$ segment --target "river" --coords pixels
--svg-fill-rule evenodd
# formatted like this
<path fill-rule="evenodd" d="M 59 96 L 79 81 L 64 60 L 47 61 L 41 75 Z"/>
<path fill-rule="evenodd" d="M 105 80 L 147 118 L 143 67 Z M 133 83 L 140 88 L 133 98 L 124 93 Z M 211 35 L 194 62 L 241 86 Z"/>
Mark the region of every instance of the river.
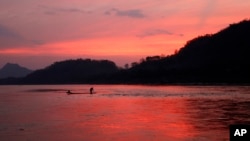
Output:
<path fill-rule="evenodd" d="M 121 141 L 219 141 L 229 141 L 229 125 L 234 124 L 250 124 L 250 86 L 156 86 L 134 85 L 31 85 L 7 86 L 0 86 L 0 135 L 1 141 L 71 141 L 108 141 L 112 140 Z M 89 94 L 89 87 L 94 87 L 94 94 Z M 69 89 L 73 94 L 69 95 L 65 93 Z"/>

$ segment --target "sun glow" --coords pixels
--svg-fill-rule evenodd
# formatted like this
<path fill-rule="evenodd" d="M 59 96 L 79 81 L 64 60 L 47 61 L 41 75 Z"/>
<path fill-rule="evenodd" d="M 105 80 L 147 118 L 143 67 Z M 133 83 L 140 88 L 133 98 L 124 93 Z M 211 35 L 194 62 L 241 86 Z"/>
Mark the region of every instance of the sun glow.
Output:
<path fill-rule="evenodd" d="M 181 41 L 177 40 L 171 40 L 170 42 L 164 41 L 164 37 L 158 38 L 160 37 L 149 38 L 151 37 L 141 39 L 135 38 L 131 38 L 105 38 L 97 39 L 81 40 L 67 41 L 41 45 L 39 48 L 33 47 L 32 48 L 22 47 L 14 49 L 7 49 L 2 51 L 2 53 L 11 54 L 21 54 L 23 53 L 35 55 L 41 54 L 54 55 L 64 55 L 68 56 L 73 55 L 77 56 L 78 55 L 83 55 L 104 56 L 109 56 L 109 55 L 113 56 L 122 55 L 120 56 L 129 55 L 133 56 L 138 55 L 144 56 L 151 55 L 171 54 L 174 47 L 182 43 Z M 171 49 L 171 46 L 175 46 L 173 47 Z"/>

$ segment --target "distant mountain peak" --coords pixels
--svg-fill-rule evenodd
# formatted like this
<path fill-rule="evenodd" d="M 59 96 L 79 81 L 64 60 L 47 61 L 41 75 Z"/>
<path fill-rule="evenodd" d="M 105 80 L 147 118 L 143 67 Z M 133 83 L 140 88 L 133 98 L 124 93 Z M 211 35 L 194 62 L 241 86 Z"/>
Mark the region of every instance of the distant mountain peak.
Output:
<path fill-rule="evenodd" d="M 0 78 L 16 77 L 24 77 L 28 74 L 32 72 L 32 70 L 26 68 L 19 65 L 20 64 L 10 63 L 6 63 L 0 70 Z"/>
<path fill-rule="evenodd" d="M 14 63 L 7 63 L 3 66 L 2 70 L 3 68 L 14 67 L 22 67 L 18 64 Z"/>

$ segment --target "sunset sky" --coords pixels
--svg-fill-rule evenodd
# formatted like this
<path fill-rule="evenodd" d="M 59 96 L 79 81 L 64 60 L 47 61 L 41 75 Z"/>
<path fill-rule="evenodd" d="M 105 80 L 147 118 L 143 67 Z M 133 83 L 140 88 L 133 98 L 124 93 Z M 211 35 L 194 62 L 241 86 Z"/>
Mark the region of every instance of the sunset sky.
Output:
<path fill-rule="evenodd" d="M 16 63 L 32 69 L 38 69 L 47 66 L 55 61 L 59 61 L 67 59 L 87 58 L 96 59 L 106 59 L 114 61 L 119 66 L 124 66 L 125 63 L 130 63 L 152 55 L 168 55 L 184 46 L 187 41 L 200 35 L 215 33 L 221 29 L 226 27 L 230 24 L 249 18 L 250 12 L 250 0 L 137 0 L 133 1 L 121 0 L 21 0 L 0 0 L 0 68 L 7 62 Z"/>

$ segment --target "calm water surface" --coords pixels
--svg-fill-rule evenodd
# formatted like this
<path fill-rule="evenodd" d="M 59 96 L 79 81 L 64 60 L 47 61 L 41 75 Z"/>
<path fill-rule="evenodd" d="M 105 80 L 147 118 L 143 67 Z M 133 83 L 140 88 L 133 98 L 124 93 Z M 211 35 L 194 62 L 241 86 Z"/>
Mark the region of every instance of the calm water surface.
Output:
<path fill-rule="evenodd" d="M 151 86 L 129 85 L 93 85 L 96 93 L 92 95 L 88 94 L 91 85 L 36 85 L 34 86 L 0 86 L 0 137 L 1 141 L 81 141 L 107 141 L 111 140 L 124 141 L 221 141 L 225 141 L 229 140 L 229 132 L 228 125 L 237 123 L 250 124 L 250 86 Z M 66 95 L 66 90 L 70 90 L 74 93 L 83 93 L 81 94 Z"/>

